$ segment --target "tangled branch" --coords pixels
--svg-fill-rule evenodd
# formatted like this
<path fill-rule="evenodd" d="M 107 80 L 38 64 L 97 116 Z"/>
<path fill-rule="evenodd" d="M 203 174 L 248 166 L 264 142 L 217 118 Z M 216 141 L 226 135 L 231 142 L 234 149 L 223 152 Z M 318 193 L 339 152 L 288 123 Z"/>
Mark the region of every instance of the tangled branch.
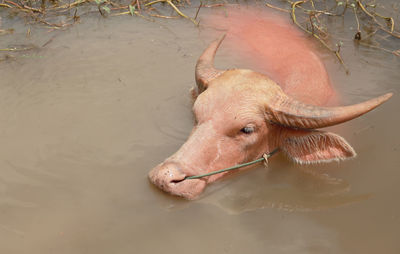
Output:
<path fill-rule="evenodd" d="M 346 15 L 353 15 L 357 30 L 352 39 L 360 45 L 371 48 L 378 49 L 396 56 L 400 56 L 400 48 L 396 49 L 390 49 L 380 46 L 379 43 L 372 44 L 369 40 L 373 37 L 377 37 L 377 32 L 382 31 L 390 36 L 387 40 L 396 40 L 400 39 L 400 32 L 396 31 L 395 18 L 383 15 L 376 11 L 377 5 L 370 1 L 362 0 L 299 0 L 295 1 L 287 0 L 288 8 L 283 8 L 280 6 L 276 6 L 271 3 L 267 3 L 266 6 L 286 13 L 289 13 L 295 25 L 299 27 L 300 29 L 314 38 L 324 47 L 333 53 L 337 58 L 348 74 L 349 71 L 340 52 L 343 41 L 339 40 L 333 41 L 332 35 L 328 31 L 328 24 L 321 19 L 326 16 L 342 18 Z M 367 33 L 363 31 L 363 28 L 372 27 L 376 28 L 371 32 L 366 29 Z M 350 8 L 350 12 L 346 11 Z M 332 6 L 330 9 L 329 4 Z"/>

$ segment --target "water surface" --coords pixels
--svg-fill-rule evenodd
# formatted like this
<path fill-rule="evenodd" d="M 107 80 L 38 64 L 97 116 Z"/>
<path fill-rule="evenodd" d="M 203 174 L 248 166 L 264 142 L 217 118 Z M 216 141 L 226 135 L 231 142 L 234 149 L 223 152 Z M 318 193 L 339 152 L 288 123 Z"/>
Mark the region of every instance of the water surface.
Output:
<path fill-rule="evenodd" d="M 64 32 L 52 32 L 33 26 L 31 38 L 25 38 L 26 26 L 16 21 L 9 21 L 16 30 L 16 35 L 1 37 L 1 47 L 14 44 L 30 44 L 41 45 L 53 39 L 46 47 L 17 54 L 14 59 L 0 63 L 0 252 L 5 253 L 277 253 L 400 253 L 400 205 L 398 201 L 400 172 L 399 101 L 400 60 L 394 56 L 377 50 L 354 46 L 349 39 L 341 49 L 352 74 L 346 75 L 336 59 L 325 50 L 320 52 L 344 104 L 355 103 L 390 91 L 396 94 L 391 100 L 371 113 L 333 129 L 353 145 L 358 154 L 356 159 L 336 164 L 301 167 L 291 164 L 281 155 L 271 158 L 268 170 L 260 167 L 212 185 L 199 201 L 189 202 L 163 194 L 146 180 L 148 171 L 179 148 L 190 132 L 193 122 L 189 89 L 194 85 L 194 68 L 197 58 L 209 42 L 193 24 L 182 19 L 153 22 L 131 17 L 97 18 L 88 16 L 81 23 Z M 222 46 L 217 57 L 217 65 L 223 67 L 247 65 Z M 354 30 L 343 28 L 339 35 L 350 38 Z"/>

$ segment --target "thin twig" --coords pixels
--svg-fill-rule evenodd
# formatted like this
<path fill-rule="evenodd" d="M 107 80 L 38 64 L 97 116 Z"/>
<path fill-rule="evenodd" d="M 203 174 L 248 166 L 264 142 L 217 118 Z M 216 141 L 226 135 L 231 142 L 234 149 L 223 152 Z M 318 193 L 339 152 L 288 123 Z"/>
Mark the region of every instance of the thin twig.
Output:
<path fill-rule="evenodd" d="M 195 15 L 194 20 L 197 20 L 198 15 L 202 6 L 203 6 L 203 2 L 200 2 L 200 4 L 197 10 Z"/>
<path fill-rule="evenodd" d="M 189 17 L 180 11 L 179 8 L 177 8 L 175 4 L 173 4 L 171 0 L 156 0 L 145 4 L 146 7 L 149 6 L 159 3 L 166 3 L 172 7 L 179 15 L 191 21 L 197 26 L 198 24 L 199 23 L 195 20 Z"/>
<path fill-rule="evenodd" d="M 292 4 L 292 8 L 291 15 L 294 23 L 301 29 L 307 33 L 310 34 L 318 40 L 322 45 L 335 54 L 339 61 L 345 69 L 345 70 L 348 75 L 349 71 L 342 58 L 339 52 L 340 51 L 340 47 L 339 46 L 337 50 L 332 49 L 329 45 L 316 34 L 311 32 L 298 23 L 297 19 L 295 14 L 296 6 L 302 4 L 306 2 L 306 0 L 300 0 L 302 1 L 297 1 Z"/>
<path fill-rule="evenodd" d="M 363 11 L 365 14 L 372 18 L 374 22 L 378 25 L 381 30 L 397 38 L 400 38 L 400 34 L 394 31 L 394 19 L 390 17 L 385 17 L 376 13 L 373 14 L 369 12 L 366 8 L 362 3 L 361 0 L 356 0 L 356 1 L 358 5 Z M 375 16 L 377 16 L 383 18 L 391 23 L 390 30 L 389 30 L 377 20 Z"/>
<path fill-rule="evenodd" d="M 148 6 L 150 6 L 154 4 L 162 2 L 166 2 L 166 0 L 156 0 L 145 4 L 146 8 Z"/>
<path fill-rule="evenodd" d="M 360 24 L 357 14 L 356 8 L 353 8 L 354 15 L 356 20 L 357 26 L 357 33 L 355 35 L 354 39 L 357 40 L 361 40 L 361 35 Z"/>
<path fill-rule="evenodd" d="M 220 3 L 222 4 L 215 4 L 205 5 L 202 7 L 209 8 L 222 7 L 226 5 L 225 3 Z"/>
<path fill-rule="evenodd" d="M 280 8 L 272 5 L 268 3 L 266 3 L 266 6 L 273 9 L 283 12 L 289 13 L 292 11 L 289 10 Z"/>
<path fill-rule="evenodd" d="M 138 0 L 136 0 L 136 4 L 137 6 L 138 12 L 141 12 L 141 8 L 140 1 Z"/>
<path fill-rule="evenodd" d="M 19 48 L 14 47 L 10 48 L 0 48 L 0 51 L 4 52 L 8 52 L 6 51 L 10 52 L 25 51 L 31 50 L 35 48 L 37 47 L 35 47 L 31 46 L 33 47 Z"/>
<path fill-rule="evenodd" d="M 92 2 L 94 0 L 78 0 L 72 3 L 59 6 L 52 8 L 51 7 L 52 11 L 54 9 L 69 9 L 78 5 L 88 2 Z"/>
<path fill-rule="evenodd" d="M 153 17 L 161 18 L 170 19 L 176 19 L 181 17 L 178 16 L 168 16 L 157 14 L 151 13 L 149 13 L 147 14 Z"/>
<path fill-rule="evenodd" d="M 13 8 L 11 6 L 3 3 L 0 3 L 0 7 L 11 8 Z"/>
<path fill-rule="evenodd" d="M 165 1 L 181 16 L 192 21 L 197 27 L 198 23 L 196 20 L 195 20 L 187 16 L 178 9 L 172 2 L 173 1 L 167 0 Z"/>

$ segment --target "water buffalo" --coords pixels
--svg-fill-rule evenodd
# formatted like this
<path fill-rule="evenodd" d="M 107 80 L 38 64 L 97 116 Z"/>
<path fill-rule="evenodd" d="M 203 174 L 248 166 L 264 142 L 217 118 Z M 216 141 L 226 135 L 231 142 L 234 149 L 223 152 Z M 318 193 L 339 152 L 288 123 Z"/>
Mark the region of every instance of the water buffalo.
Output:
<path fill-rule="evenodd" d="M 368 112 L 392 97 L 391 93 L 354 105 L 339 107 L 324 107 L 305 103 L 290 95 L 293 91 L 283 89 L 268 76 L 251 70 L 243 69 L 218 70 L 213 65 L 214 56 L 224 37 L 212 42 L 199 58 L 196 67 L 195 75 L 197 86 L 197 93 L 193 108 L 195 119 L 195 125 L 188 139 L 177 152 L 149 172 L 149 178 L 151 182 L 166 192 L 192 200 L 198 197 L 203 191 L 208 183 L 213 182 L 229 173 L 223 173 L 197 179 L 185 179 L 185 177 L 202 174 L 260 158 L 264 153 L 268 153 L 277 147 L 289 158 L 297 163 L 304 164 L 337 161 L 353 157 L 357 154 L 345 139 L 333 133 L 315 130 L 319 128 L 335 125 L 350 120 Z M 309 89 L 306 84 L 302 84 L 295 89 Z"/>

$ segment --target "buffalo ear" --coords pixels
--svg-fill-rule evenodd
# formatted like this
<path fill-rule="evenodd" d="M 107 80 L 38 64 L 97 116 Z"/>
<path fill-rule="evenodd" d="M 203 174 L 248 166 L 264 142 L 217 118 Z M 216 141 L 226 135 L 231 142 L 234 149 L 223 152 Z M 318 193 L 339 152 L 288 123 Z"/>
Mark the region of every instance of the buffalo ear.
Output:
<path fill-rule="evenodd" d="M 355 157 L 356 153 L 349 143 L 342 137 L 333 133 L 328 132 L 314 131 L 294 130 L 290 130 L 280 146 L 281 150 L 293 161 L 300 164 L 306 164 L 319 163 L 344 160 Z"/>

